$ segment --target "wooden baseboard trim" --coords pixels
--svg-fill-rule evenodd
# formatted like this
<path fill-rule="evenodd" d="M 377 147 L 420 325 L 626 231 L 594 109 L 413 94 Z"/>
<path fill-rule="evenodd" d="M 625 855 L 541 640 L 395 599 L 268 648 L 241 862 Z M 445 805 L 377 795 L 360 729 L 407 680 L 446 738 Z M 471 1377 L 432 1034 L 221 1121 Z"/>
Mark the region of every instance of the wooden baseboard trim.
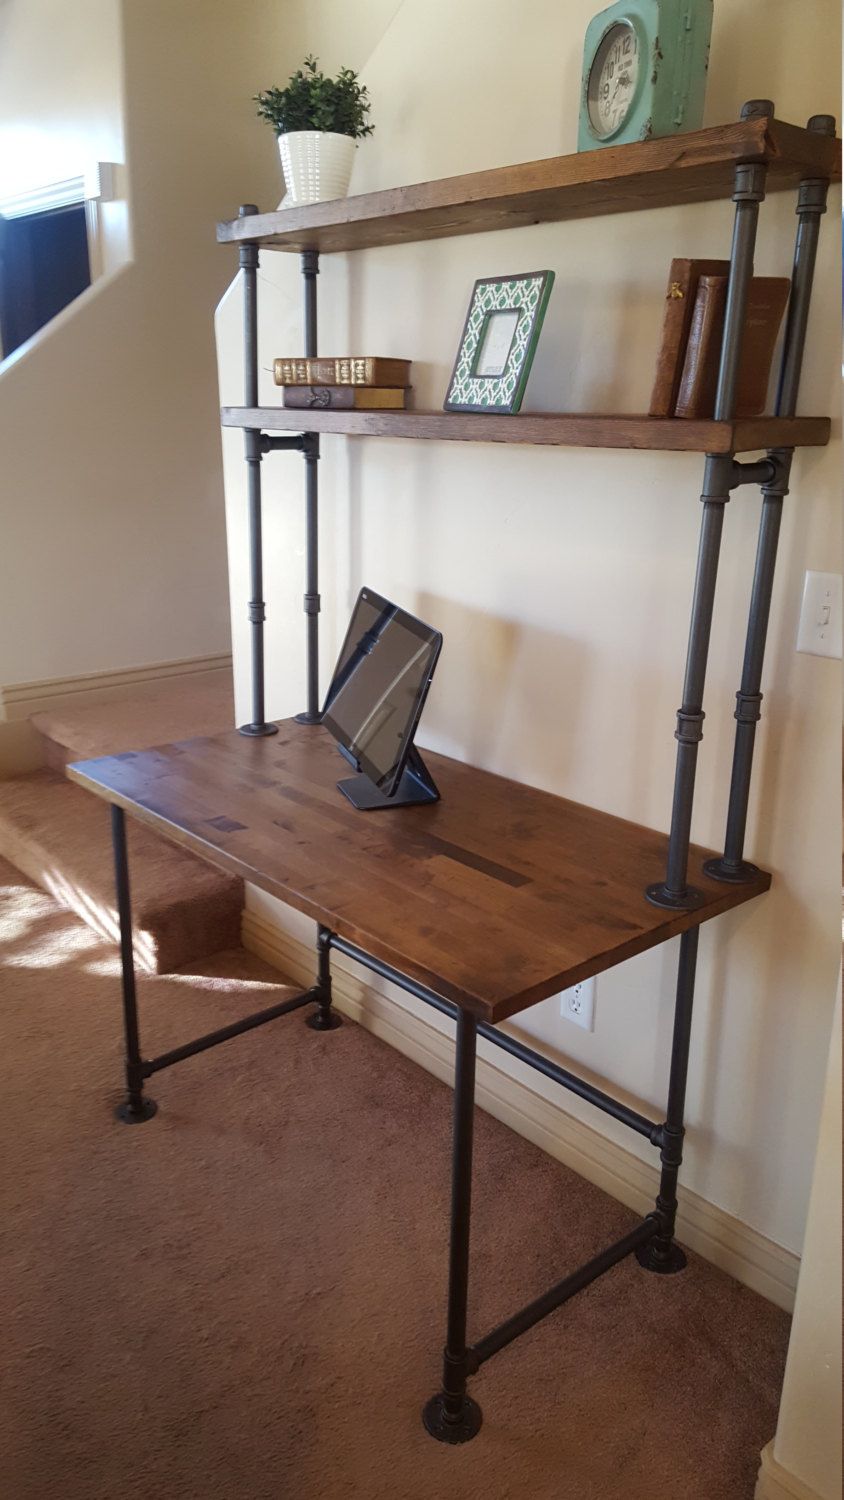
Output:
<path fill-rule="evenodd" d="M 783 1468 L 774 1457 L 774 1444 L 772 1440 L 762 1451 L 760 1468 L 753 1500 L 832 1500 L 832 1496 L 826 1497 Z"/>
<path fill-rule="evenodd" d="M 549 1101 L 501 1065 L 499 1052 L 480 1042 L 476 1099 L 482 1108 L 636 1212 L 645 1214 L 653 1207 L 659 1171 Z M 793 1308 L 800 1258 L 682 1186 L 679 1191 L 678 1238 L 693 1250 L 775 1304 L 791 1312 Z M 341 955 L 333 955 L 334 999 L 340 1010 L 442 1080 L 452 1083 L 453 1043 L 436 1028 L 387 997 L 374 983 L 362 981 Z M 296 983 L 306 985 L 313 981 L 314 956 L 311 950 L 261 913 L 245 910 L 241 934 L 244 947 L 265 959 Z"/>
<path fill-rule="evenodd" d="M 30 714 L 51 706 L 56 701 L 83 694 L 93 694 L 142 683 L 158 681 L 177 676 L 190 676 L 232 667 L 231 652 L 168 661 L 95 673 L 9 684 L 0 687 L 0 720 L 11 722 L 27 718 Z"/>

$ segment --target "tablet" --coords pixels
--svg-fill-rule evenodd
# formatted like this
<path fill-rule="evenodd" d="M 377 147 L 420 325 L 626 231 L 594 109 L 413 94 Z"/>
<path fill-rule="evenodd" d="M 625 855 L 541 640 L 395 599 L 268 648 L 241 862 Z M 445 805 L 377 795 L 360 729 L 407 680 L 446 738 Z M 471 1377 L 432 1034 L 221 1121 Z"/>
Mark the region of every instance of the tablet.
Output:
<path fill-rule="evenodd" d="M 385 796 L 391 796 L 401 780 L 442 643 L 442 635 L 369 588 L 361 588 L 327 694 L 321 720 L 346 753 Z"/>

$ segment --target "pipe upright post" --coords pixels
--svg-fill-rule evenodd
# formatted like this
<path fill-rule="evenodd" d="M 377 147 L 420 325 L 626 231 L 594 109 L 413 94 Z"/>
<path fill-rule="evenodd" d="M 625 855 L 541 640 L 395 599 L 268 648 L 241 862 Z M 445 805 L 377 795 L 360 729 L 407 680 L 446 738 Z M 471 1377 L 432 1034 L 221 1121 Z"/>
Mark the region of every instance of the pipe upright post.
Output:
<path fill-rule="evenodd" d="M 317 931 L 317 949 L 318 961 L 317 982 L 313 998 L 317 1000 L 318 1008 L 306 1018 L 306 1024 L 312 1029 L 319 1031 L 338 1029 L 342 1024 L 342 1018 L 332 1007 L 332 986 L 330 952 L 333 936 L 330 929 L 318 924 Z"/>
<path fill-rule="evenodd" d="M 158 1109 L 155 1101 L 143 1093 L 144 1073 L 140 1048 L 133 949 L 131 905 L 125 820 L 125 813 L 119 805 L 111 804 L 111 825 L 119 926 L 125 1045 L 125 1065 L 127 1096 L 115 1109 L 115 1116 L 126 1124 L 141 1123 L 153 1117 Z"/>
<path fill-rule="evenodd" d="M 704 900 L 700 892 L 686 884 L 698 747 L 702 737 L 703 697 L 725 506 L 730 498 L 734 453 L 723 455 L 707 454 L 702 495 L 703 511 L 687 653 L 682 705 L 677 714 L 677 753 L 669 845 L 665 880 L 646 887 L 646 897 L 655 905 L 672 909 L 693 909 Z M 752 275 L 759 206 L 765 193 L 766 166 L 741 163 L 735 167 L 735 212 L 726 310 L 714 414 L 716 420 L 728 420 L 733 413 L 748 290 Z M 758 112 L 759 101 L 753 101 L 741 113 Z"/>
<path fill-rule="evenodd" d="M 462 1009 L 458 1012 L 453 1115 L 451 1224 L 446 1346 L 444 1350 L 442 1390 L 428 1401 L 423 1410 L 423 1424 L 431 1436 L 444 1443 L 459 1444 L 472 1440 L 482 1425 L 481 1407 L 465 1392 L 471 1362 L 466 1340 L 468 1288 L 475 1070 L 477 1029 L 475 1017 Z"/>
<path fill-rule="evenodd" d="M 673 1240 L 677 1208 L 676 1190 L 683 1149 L 685 1100 L 687 1081 L 699 930 L 696 926 L 682 934 L 680 941 L 673 1036 L 666 1118 L 662 1131 L 661 1176 L 656 1208 L 660 1229 L 655 1237 L 636 1251 L 637 1260 L 645 1268 L 663 1275 L 681 1271 L 687 1264 L 685 1255 Z"/>
<path fill-rule="evenodd" d="M 755 877 L 758 868 L 743 858 L 757 721 L 761 718 L 761 683 L 784 496 L 788 491 L 793 449 L 771 450 L 769 455 L 776 467 L 773 480 L 762 485 L 763 502 L 740 688 L 736 695 L 736 729 L 723 857 L 706 862 L 705 870 L 711 877 L 729 883 L 742 883 Z M 821 218 L 826 211 L 827 183 L 824 179 L 807 179 L 800 183 L 796 211 L 798 218 L 791 289 L 775 407 L 776 416 L 790 417 L 795 414 L 801 373 Z M 821 115 L 810 118 L 807 129 L 828 136 L 835 136 L 835 117 Z"/>
<path fill-rule="evenodd" d="M 306 641 L 307 709 L 297 716 L 297 723 L 312 724 L 320 722 L 319 689 L 319 615 L 320 609 L 318 531 L 318 465 L 320 454 L 319 434 L 307 431 L 304 435 L 304 455 L 306 470 L 306 588 L 304 599 L 307 635 Z M 304 336 L 306 357 L 315 357 L 317 353 L 317 276 L 319 272 L 319 255 L 316 250 L 302 252 L 301 262 L 304 290 Z"/>
<path fill-rule="evenodd" d="M 278 727 L 265 721 L 264 684 L 264 622 L 261 470 L 262 450 L 260 429 L 247 428 L 244 432 L 245 456 L 247 467 L 249 550 L 250 560 L 250 595 L 248 613 L 251 629 L 251 721 L 240 727 L 240 733 L 254 738 L 276 734 Z M 257 245 L 240 244 L 239 263 L 243 274 L 244 296 L 244 405 L 251 410 L 258 406 L 257 272 L 259 260 Z M 240 207 L 238 216 L 245 217 L 257 213 L 257 205 L 247 204 Z"/>

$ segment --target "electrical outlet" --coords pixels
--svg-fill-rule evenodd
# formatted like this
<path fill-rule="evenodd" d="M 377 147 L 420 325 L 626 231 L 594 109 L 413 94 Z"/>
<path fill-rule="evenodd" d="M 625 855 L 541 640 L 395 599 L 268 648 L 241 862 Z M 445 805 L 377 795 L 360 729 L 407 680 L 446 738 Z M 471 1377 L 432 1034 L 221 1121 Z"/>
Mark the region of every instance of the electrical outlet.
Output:
<path fill-rule="evenodd" d="M 560 993 L 560 1013 L 563 1018 L 590 1032 L 594 1032 L 596 979 L 591 977 L 571 987 Z"/>

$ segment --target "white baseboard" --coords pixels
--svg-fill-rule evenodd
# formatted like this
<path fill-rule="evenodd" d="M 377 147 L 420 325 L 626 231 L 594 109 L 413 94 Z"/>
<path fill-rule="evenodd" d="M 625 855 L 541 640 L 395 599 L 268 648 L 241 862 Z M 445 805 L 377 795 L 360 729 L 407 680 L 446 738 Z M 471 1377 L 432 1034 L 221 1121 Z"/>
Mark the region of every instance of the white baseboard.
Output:
<path fill-rule="evenodd" d="M 774 1457 L 772 1440 L 762 1451 L 761 1463 L 754 1496 L 754 1500 L 838 1500 L 831 1495 L 824 1496 L 782 1467 Z"/>
<path fill-rule="evenodd" d="M 658 1185 L 658 1171 L 536 1092 L 493 1060 L 478 1056 L 476 1099 L 482 1108 L 636 1212 L 644 1214 L 652 1210 Z M 705 1199 L 680 1186 L 677 1226 L 678 1240 L 781 1308 L 792 1311 L 800 1259 Z M 373 982 L 364 982 L 349 970 L 341 954 L 332 956 L 334 1000 L 340 1010 L 442 1080 L 452 1083 L 453 1046 L 448 1036 L 389 999 Z M 265 915 L 248 910 L 243 913 L 242 941 L 245 947 L 279 969 L 294 982 L 305 985 L 313 982 L 314 956 L 310 948 L 281 929 Z"/>
<path fill-rule="evenodd" d="M 0 777 L 8 777 L 36 769 L 43 764 L 41 738 L 27 720 L 35 713 L 102 701 L 117 691 L 135 685 L 160 681 L 175 677 L 193 677 L 215 671 L 231 669 L 232 659 L 230 652 L 169 661 L 96 673 L 0 685 Z"/>

